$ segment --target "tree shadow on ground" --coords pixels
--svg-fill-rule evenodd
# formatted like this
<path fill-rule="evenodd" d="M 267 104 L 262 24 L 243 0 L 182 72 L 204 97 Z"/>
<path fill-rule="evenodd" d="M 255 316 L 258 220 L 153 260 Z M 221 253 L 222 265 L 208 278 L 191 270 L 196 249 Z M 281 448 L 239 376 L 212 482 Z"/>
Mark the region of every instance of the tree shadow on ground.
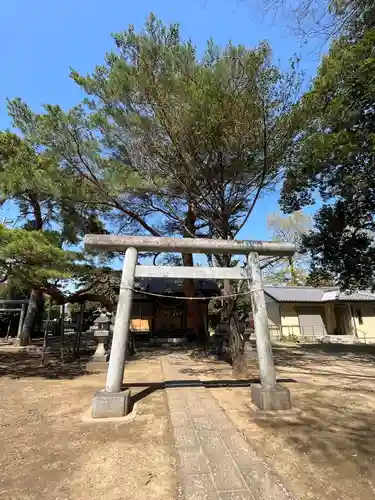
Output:
<path fill-rule="evenodd" d="M 86 369 L 86 365 L 90 356 L 87 353 L 82 355 L 78 360 L 72 360 L 71 357 L 67 356 L 63 365 L 58 357 L 54 357 L 48 356 L 44 365 L 40 364 L 41 357 L 40 354 L 34 355 L 25 351 L 11 352 L 0 351 L 0 376 L 13 378 L 32 377 L 39 377 L 49 379 L 72 379 L 89 373 Z"/>
<path fill-rule="evenodd" d="M 194 376 L 201 375 L 207 376 L 208 375 L 218 375 L 222 373 L 224 369 L 220 366 L 216 367 L 202 368 L 182 368 L 179 370 L 181 374 Z"/>
<path fill-rule="evenodd" d="M 349 361 L 366 365 L 370 368 L 375 366 L 375 346 L 365 345 L 344 345 L 315 344 L 311 345 L 285 346 L 273 346 L 273 352 L 276 366 L 301 368 L 304 367 L 308 368 L 312 365 L 316 365 L 317 363 L 325 369 L 329 367 L 338 361 Z"/>
<path fill-rule="evenodd" d="M 186 346 L 177 346 L 171 345 L 167 347 L 161 346 L 151 346 L 145 342 L 136 342 L 136 353 L 130 357 L 128 361 L 135 361 L 139 359 L 146 360 L 156 360 L 161 357 L 167 355 L 174 355 L 179 356 L 179 355 L 188 353 L 191 349 L 190 345 Z"/>
<path fill-rule="evenodd" d="M 375 468 L 375 412 L 353 399 L 348 401 L 348 392 L 335 397 L 334 387 L 330 390 L 315 391 L 303 396 L 302 411 L 291 417 L 281 415 L 263 416 L 257 415 L 256 420 L 258 425 L 264 428 L 270 437 L 272 433 L 276 439 L 282 439 L 294 449 L 297 454 L 304 455 L 317 466 L 331 470 L 338 465 L 348 469 L 348 473 L 353 474 L 354 465 L 359 471 L 359 475 L 374 474 Z M 339 386 L 335 391 L 342 391 Z"/>
<path fill-rule="evenodd" d="M 60 341 L 59 337 L 49 337 L 48 342 L 44 365 L 40 365 L 41 359 L 41 348 L 43 343 L 43 339 L 33 339 L 33 344 L 26 350 L 20 350 L 16 351 L 9 349 L 8 343 L 0 352 L 0 376 L 7 376 L 12 378 L 31 377 L 40 377 L 50 379 L 72 379 L 93 372 L 87 370 L 86 366 L 94 352 L 97 344 L 91 337 L 83 338 L 80 352 L 79 359 L 74 359 L 72 354 L 75 340 L 74 336 L 70 336 L 65 339 L 64 353 L 64 364 L 61 364 L 60 351 Z M 168 347 L 140 345 L 138 349 L 137 353 L 127 359 L 127 363 L 132 363 L 138 360 L 158 360 L 161 356 L 177 354 L 176 356 L 187 353 L 189 348 L 172 346 Z"/>

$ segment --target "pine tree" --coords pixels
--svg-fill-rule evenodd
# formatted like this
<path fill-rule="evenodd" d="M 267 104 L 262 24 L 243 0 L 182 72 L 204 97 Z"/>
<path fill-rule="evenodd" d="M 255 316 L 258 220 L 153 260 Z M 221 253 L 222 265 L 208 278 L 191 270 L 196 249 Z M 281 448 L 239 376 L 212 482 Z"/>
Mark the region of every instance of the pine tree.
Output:
<path fill-rule="evenodd" d="M 57 279 L 56 272 L 60 271 L 60 278 L 66 275 L 65 263 L 73 264 L 62 248 L 68 244 L 77 244 L 83 233 L 104 230 L 98 219 L 94 205 L 89 202 L 90 192 L 85 191 L 81 177 L 73 178 L 61 169 L 56 159 L 35 142 L 35 124 L 30 113 L 25 119 L 29 129 L 24 131 L 24 139 L 10 132 L 0 132 L 0 196 L 3 204 L 11 201 L 19 209 L 14 221 L 15 225 L 30 233 L 31 242 L 35 244 L 36 260 L 30 249 L 30 244 L 26 245 L 28 236 L 26 232 L 15 232 L 13 244 L 15 263 L 21 254 L 23 266 L 22 271 L 29 265 L 32 272 L 24 276 L 23 287 L 27 282 L 30 292 L 30 300 L 20 341 L 23 346 L 28 342 L 33 333 L 38 311 L 43 305 L 43 292 L 48 282 L 48 269 L 38 257 L 45 251 L 45 262 L 47 266 L 56 263 L 51 267 L 52 277 Z M 18 272 L 18 264 L 10 274 L 13 285 L 18 277 L 23 275 Z M 40 264 L 40 277 L 36 270 Z M 23 243 L 28 252 L 23 253 Z M 30 263 L 26 262 L 29 255 Z M 19 246 L 15 245 L 19 239 Z M 38 234 L 40 239 L 38 244 Z"/>
<path fill-rule="evenodd" d="M 95 199 L 111 211 L 111 223 L 118 222 L 118 231 L 130 234 L 140 232 L 156 236 L 173 235 L 186 237 L 235 238 L 250 216 L 258 200 L 275 185 L 281 172 L 280 162 L 287 149 L 291 146 L 298 122 L 294 113 L 290 113 L 294 103 L 297 79 L 294 71 L 285 75 L 271 63 L 271 49 L 264 43 L 253 49 L 230 44 L 222 50 L 209 40 L 204 56 L 199 60 L 192 42 L 181 41 L 178 25 L 165 26 L 151 15 L 143 32 L 137 34 L 133 27 L 114 36 L 116 51 L 107 54 L 105 64 L 97 67 L 92 75 L 83 76 L 73 70 L 72 77 L 88 96 L 84 103 L 65 113 L 59 106 L 47 106 L 44 115 L 34 115 L 41 142 L 49 153 L 56 156 L 67 171 L 77 174 L 95 190 Z M 21 130 L 25 131 L 24 117 L 31 113 L 27 106 L 18 101 L 11 103 L 12 114 Z M 195 330 L 204 336 L 205 326 L 194 301 L 189 301 L 190 314 L 196 321 Z M 197 295 L 193 280 L 185 280 L 185 294 L 191 296 Z M 229 265 L 227 256 L 216 255 L 215 264 L 223 266 Z M 184 265 L 193 265 L 192 255 L 183 255 Z"/>

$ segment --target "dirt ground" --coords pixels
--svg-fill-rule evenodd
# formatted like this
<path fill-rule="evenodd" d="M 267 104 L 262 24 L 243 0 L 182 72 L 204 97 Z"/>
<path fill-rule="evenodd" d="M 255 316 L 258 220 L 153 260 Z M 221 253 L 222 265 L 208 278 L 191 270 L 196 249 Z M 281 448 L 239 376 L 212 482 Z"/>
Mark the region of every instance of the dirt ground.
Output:
<path fill-rule="evenodd" d="M 251 444 L 268 459 L 269 464 L 277 470 L 284 484 L 295 497 L 301 500 L 358 500 L 375 500 L 375 347 L 338 346 L 302 347 L 280 347 L 274 349 L 278 377 L 286 380 L 283 384 L 289 388 L 292 394 L 293 408 L 291 412 L 262 415 L 251 405 L 248 387 L 211 388 L 213 395 Z"/>
<path fill-rule="evenodd" d="M 201 380 L 208 387 L 219 404 L 254 448 L 278 474 L 283 483 L 296 500 L 375 500 L 375 346 L 320 345 L 312 346 L 277 346 L 273 349 L 279 382 L 291 390 L 293 407 L 292 411 L 260 413 L 251 403 L 249 384 L 258 381 L 258 370 L 255 362 L 251 363 L 249 378 L 245 380 L 234 380 L 229 365 L 196 359 L 187 368 L 186 361 L 181 361 L 180 375 L 195 380 Z"/>
<path fill-rule="evenodd" d="M 161 351 L 143 351 L 127 364 L 126 379 L 132 387 L 137 408 L 137 417 L 132 422 L 107 424 L 83 422 L 81 417 L 90 406 L 93 392 L 104 387 L 104 374 L 87 374 L 84 369 L 84 362 L 67 364 L 62 369 L 59 363 L 39 367 L 39 359 L 25 354 L 0 350 L 0 423 L 2 432 L 0 446 L 0 498 L 8 499 L 75 500 L 178 499 L 175 456 L 167 409 L 165 392 L 157 384 L 163 380 L 160 361 Z M 201 380 L 212 392 L 219 404 L 248 440 L 278 473 L 282 481 L 296 499 L 375 500 L 375 348 L 368 346 L 323 346 L 279 346 L 274 348 L 278 377 L 291 391 L 294 409 L 290 412 L 261 414 L 251 405 L 249 382 L 256 380 L 258 372 L 254 361 L 248 380 L 234 380 L 229 364 L 192 358 L 190 364 L 181 358 L 180 379 Z"/>
<path fill-rule="evenodd" d="M 38 499 L 43 500 L 99 500 L 156 499 L 168 500 L 177 498 L 177 487 L 175 459 L 164 391 L 150 391 L 148 387 L 136 384 L 161 377 L 160 362 L 152 357 L 130 362 L 126 370 L 137 402 L 137 417 L 133 421 L 109 424 L 83 422 L 81 417 L 90 406 L 93 393 L 103 387 L 105 374 L 86 374 L 82 363 L 69 364 L 62 368 L 58 363 L 39 368 L 39 358 L 31 358 L 25 353 L 13 353 L 2 349 L 0 353 L 0 422 L 1 431 L 0 450 L 0 498 L 10 500 Z"/>

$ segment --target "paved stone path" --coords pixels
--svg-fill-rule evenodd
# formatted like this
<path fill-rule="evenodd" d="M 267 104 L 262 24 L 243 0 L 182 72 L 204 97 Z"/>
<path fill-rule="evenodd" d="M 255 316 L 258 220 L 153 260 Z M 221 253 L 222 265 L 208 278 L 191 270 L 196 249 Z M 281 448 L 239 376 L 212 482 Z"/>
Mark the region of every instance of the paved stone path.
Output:
<path fill-rule="evenodd" d="M 187 500 L 290 500 L 291 496 L 281 484 L 278 478 L 257 455 L 217 403 L 207 388 L 198 380 L 191 381 L 191 377 L 184 377 L 180 365 L 188 365 L 185 359 L 170 355 L 161 360 L 164 377 L 167 383 L 167 395 L 182 485 L 182 499 Z M 186 382 L 190 379 L 191 386 L 186 387 Z"/>

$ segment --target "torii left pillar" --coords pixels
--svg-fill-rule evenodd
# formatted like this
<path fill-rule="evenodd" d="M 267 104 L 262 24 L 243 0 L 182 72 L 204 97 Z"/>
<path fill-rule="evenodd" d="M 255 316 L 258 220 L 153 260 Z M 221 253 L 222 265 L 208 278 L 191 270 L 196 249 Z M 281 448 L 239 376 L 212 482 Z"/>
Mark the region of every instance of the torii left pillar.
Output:
<path fill-rule="evenodd" d="M 131 315 L 132 301 L 135 272 L 138 252 L 135 248 L 130 247 L 126 251 L 123 266 L 119 298 L 116 315 L 111 351 L 108 368 L 105 389 L 94 394 L 92 406 L 92 415 L 94 418 L 113 417 L 121 417 L 128 414 L 130 410 L 130 390 L 122 387 L 124 372 L 126 352 L 128 342 L 129 326 Z"/>

